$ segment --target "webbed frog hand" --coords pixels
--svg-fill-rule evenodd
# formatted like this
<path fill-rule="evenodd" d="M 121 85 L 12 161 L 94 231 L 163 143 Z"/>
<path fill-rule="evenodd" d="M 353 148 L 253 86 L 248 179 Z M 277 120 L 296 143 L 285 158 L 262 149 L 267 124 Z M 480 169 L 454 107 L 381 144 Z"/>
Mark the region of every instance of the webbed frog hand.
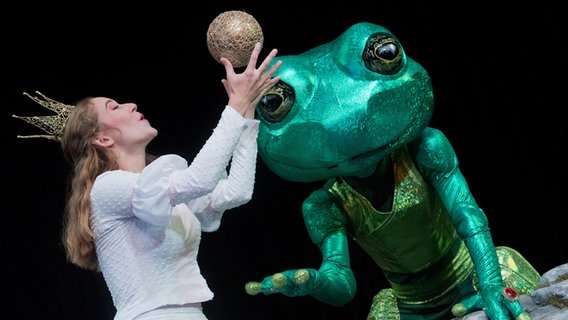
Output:
<path fill-rule="evenodd" d="M 309 268 L 288 270 L 266 277 L 260 282 L 248 282 L 245 286 L 246 292 L 250 295 L 255 295 L 259 293 L 263 293 L 267 295 L 279 293 L 289 297 L 302 296 L 309 295 L 318 300 L 334 306 L 344 306 L 353 299 L 356 289 L 356 282 L 353 274 L 351 268 L 337 268 L 329 263 L 324 263 L 319 270 Z"/>
<path fill-rule="evenodd" d="M 511 316 L 517 320 L 530 320 L 531 318 L 528 313 L 526 313 L 517 299 L 519 295 L 516 290 L 510 287 L 504 287 L 501 285 L 490 285 L 473 295 L 463 300 L 459 303 L 453 306 L 452 310 L 453 316 L 460 317 L 468 313 L 479 310 L 484 310 L 488 318 L 492 320 L 508 320 L 512 319 Z"/>
<path fill-rule="evenodd" d="M 250 295 L 255 295 L 259 293 L 263 293 L 266 295 L 277 293 L 283 294 L 289 297 L 300 296 L 304 296 L 310 293 L 316 287 L 318 282 L 317 271 L 313 269 L 293 269 L 274 274 L 274 275 L 265 277 L 261 282 L 248 282 L 245 286 L 246 292 Z"/>

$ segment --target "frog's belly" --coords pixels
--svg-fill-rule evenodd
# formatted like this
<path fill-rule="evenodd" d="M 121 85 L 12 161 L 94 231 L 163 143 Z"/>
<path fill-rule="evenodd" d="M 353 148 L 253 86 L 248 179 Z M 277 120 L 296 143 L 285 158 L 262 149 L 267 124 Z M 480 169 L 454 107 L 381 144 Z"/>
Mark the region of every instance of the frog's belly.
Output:
<path fill-rule="evenodd" d="M 381 268 L 387 271 L 399 273 L 414 273 L 424 270 L 444 256 L 457 238 L 457 233 L 451 222 L 450 218 L 432 187 L 426 183 L 412 162 L 405 148 L 392 155 L 394 178 L 394 200 L 391 212 L 381 212 L 373 208 L 370 202 L 353 188 L 345 180 L 341 179 L 328 190 L 340 203 L 352 226 L 352 237 L 374 260 Z"/>

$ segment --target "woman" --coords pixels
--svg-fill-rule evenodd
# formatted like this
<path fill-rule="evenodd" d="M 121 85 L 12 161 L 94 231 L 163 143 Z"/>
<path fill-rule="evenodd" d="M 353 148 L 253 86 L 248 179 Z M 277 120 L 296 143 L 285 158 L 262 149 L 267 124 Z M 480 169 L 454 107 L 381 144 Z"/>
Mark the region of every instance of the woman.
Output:
<path fill-rule="evenodd" d="M 242 73 L 236 74 L 230 62 L 224 58 L 220 59 L 226 70 L 226 78 L 222 82 L 228 95 L 228 102 L 215 129 L 198 154 L 188 167 L 186 160 L 176 155 L 165 155 L 154 159 L 146 153 L 146 147 L 158 133 L 139 112 L 135 103 L 119 103 L 112 99 L 103 97 L 85 98 L 76 105 L 67 120 L 61 139 L 63 154 L 74 166 L 66 212 L 63 240 L 69 261 L 79 267 L 102 272 L 117 311 L 114 319 L 206 319 L 201 307 L 202 302 L 212 299 L 213 295 L 201 274 L 196 260 L 202 231 L 210 232 L 218 229 L 223 211 L 246 203 L 252 198 L 257 152 L 258 120 L 255 120 L 255 107 L 262 95 L 281 78 L 272 76 L 280 66 L 280 60 L 266 71 L 277 50 L 272 50 L 260 66 L 256 65 L 261 46 L 256 44 L 247 67 Z"/>

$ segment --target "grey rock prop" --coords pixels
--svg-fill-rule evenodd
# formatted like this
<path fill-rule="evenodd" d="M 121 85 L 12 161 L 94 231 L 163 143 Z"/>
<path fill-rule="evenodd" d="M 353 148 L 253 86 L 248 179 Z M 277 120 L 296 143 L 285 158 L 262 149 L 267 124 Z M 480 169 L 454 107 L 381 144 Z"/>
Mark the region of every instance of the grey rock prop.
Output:
<path fill-rule="evenodd" d="M 520 303 L 529 314 L 533 320 L 568 320 L 568 263 L 558 266 L 541 275 L 541 279 L 538 288 L 529 294 L 521 295 L 519 298 Z M 476 311 L 461 317 L 457 317 L 453 320 L 489 320 L 484 311 Z"/>

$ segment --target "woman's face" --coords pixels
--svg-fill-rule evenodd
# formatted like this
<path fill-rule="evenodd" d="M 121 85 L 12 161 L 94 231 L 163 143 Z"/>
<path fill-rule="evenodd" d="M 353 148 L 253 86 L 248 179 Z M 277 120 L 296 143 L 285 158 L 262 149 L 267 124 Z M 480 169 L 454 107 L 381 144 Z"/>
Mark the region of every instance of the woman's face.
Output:
<path fill-rule="evenodd" d="M 91 101 L 97 114 L 100 131 L 98 136 L 108 140 L 99 140 L 109 142 L 106 146 L 113 147 L 129 148 L 144 147 L 157 135 L 157 130 L 150 125 L 149 121 L 144 118 L 143 114 L 137 111 L 137 105 L 133 103 L 128 103 L 120 104 L 112 99 L 104 97 L 91 98 Z"/>

